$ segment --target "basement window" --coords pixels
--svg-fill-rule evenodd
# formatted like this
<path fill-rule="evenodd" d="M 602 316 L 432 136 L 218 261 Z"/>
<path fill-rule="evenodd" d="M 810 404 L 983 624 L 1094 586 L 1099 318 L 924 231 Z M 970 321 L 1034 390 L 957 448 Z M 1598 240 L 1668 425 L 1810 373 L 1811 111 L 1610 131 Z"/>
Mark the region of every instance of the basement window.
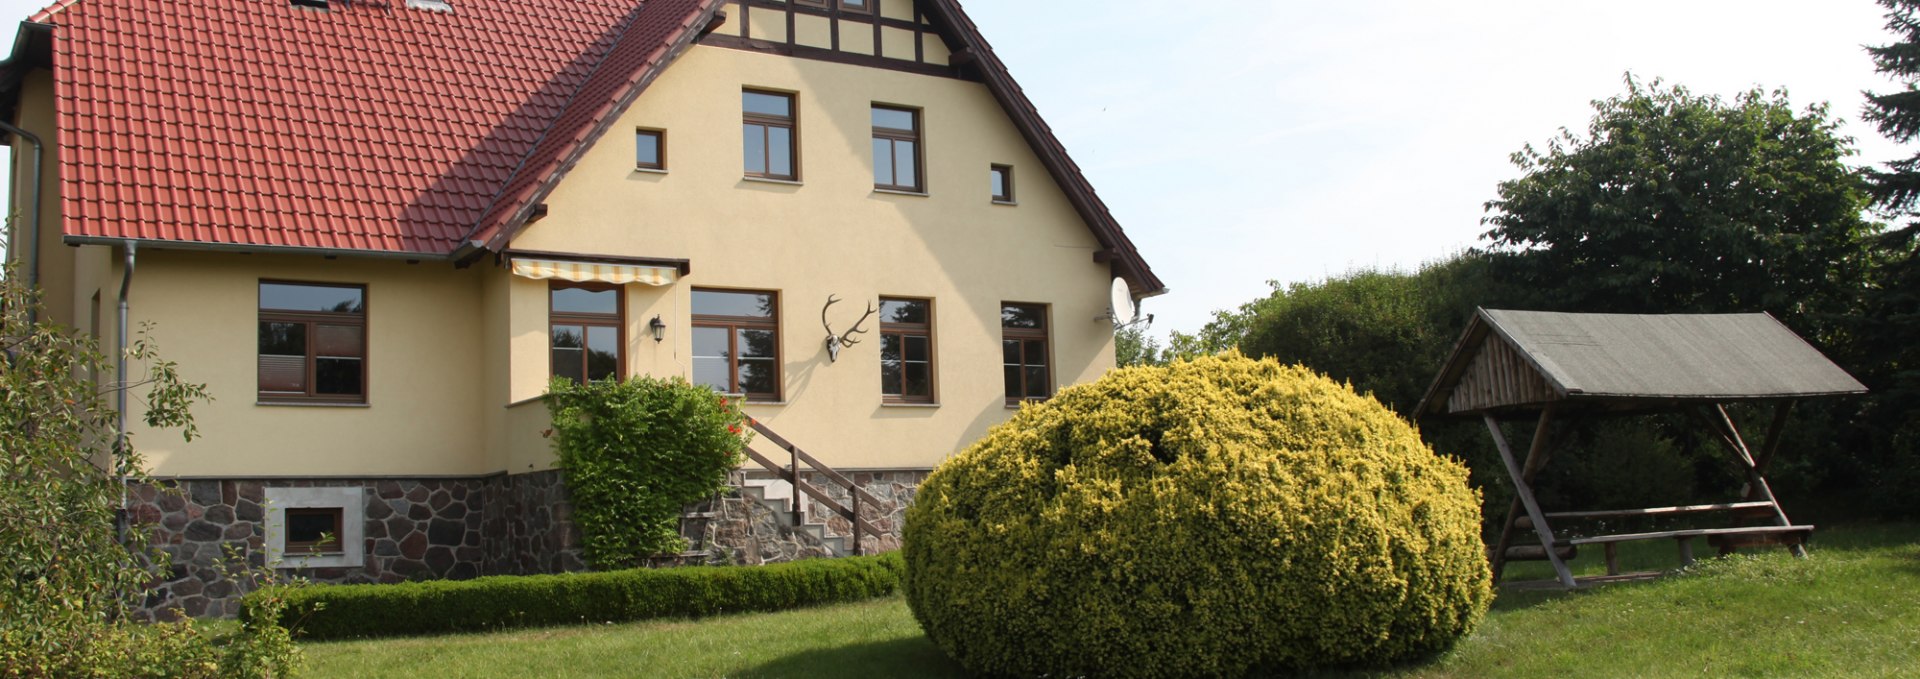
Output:
<path fill-rule="evenodd" d="M 365 491 L 362 487 L 270 488 L 265 489 L 267 514 L 265 539 L 268 561 L 271 567 L 284 569 L 334 567 L 360 567 L 365 565 Z"/>

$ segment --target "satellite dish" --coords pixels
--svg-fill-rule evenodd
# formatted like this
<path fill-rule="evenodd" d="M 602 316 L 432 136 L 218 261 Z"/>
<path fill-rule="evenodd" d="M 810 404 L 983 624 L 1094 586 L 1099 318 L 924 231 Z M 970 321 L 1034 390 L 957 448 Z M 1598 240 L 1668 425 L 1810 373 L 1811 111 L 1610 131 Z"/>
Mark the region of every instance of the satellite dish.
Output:
<path fill-rule="evenodd" d="M 1132 298 L 1130 288 L 1124 279 L 1116 277 L 1112 282 L 1110 298 L 1109 318 L 1117 329 L 1132 324 L 1136 319 L 1138 310 Z"/>

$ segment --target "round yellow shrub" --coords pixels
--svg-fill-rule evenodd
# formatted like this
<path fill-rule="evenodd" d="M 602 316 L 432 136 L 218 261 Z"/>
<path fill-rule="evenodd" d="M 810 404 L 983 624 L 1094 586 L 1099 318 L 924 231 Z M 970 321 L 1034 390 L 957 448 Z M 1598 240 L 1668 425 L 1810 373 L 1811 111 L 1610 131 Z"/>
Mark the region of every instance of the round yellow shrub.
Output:
<path fill-rule="evenodd" d="M 1344 664 L 1393 662 L 1440 650 L 1473 629 L 1492 599 L 1477 500 L 1463 465 L 1435 455 L 1408 424 L 1375 401 L 1304 368 L 1232 355 L 1113 372 L 1098 382 L 1066 389 L 1044 404 L 1030 405 L 934 472 L 921 487 L 904 523 L 907 601 L 929 637 L 963 666 L 981 675 L 1143 677 L 1231 676 Z"/>

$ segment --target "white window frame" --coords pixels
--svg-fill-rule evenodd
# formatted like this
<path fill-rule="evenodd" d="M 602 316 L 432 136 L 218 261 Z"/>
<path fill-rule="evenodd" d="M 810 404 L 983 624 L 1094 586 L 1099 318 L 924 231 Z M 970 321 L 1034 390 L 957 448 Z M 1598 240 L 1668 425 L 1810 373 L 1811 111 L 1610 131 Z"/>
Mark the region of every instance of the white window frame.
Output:
<path fill-rule="evenodd" d="M 364 524 L 366 489 L 362 487 L 324 487 L 320 488 L 266 488 L 267 511 L 266 536 L 267 562 L 271 567 L 282 569 L 345 567 L 361 567 L 365 565 Z M 341 552 L 334 554 L 306 555 L 286 555 L 285 510 L 294 508 L 341 509 L 342 530 L 336 537 L 341 544 Z"/>

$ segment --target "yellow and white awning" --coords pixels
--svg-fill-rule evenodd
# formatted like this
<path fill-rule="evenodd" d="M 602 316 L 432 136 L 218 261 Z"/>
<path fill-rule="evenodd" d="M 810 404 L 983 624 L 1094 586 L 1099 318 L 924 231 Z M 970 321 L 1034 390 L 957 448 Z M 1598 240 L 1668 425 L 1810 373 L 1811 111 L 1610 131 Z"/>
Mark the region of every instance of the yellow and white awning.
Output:
<path fill-rule="evenodd" d="M 663 266 L 607 263 L 548 259 L 515 258 L 511 260 L 512 274 L 536 280 L 558 279 L 574 282 L 596 282 L 620 285 L 635 283 L 656 286 L 666 286 L 674 284 L 679 278 L 680 272 L 677 266 Z"/>

